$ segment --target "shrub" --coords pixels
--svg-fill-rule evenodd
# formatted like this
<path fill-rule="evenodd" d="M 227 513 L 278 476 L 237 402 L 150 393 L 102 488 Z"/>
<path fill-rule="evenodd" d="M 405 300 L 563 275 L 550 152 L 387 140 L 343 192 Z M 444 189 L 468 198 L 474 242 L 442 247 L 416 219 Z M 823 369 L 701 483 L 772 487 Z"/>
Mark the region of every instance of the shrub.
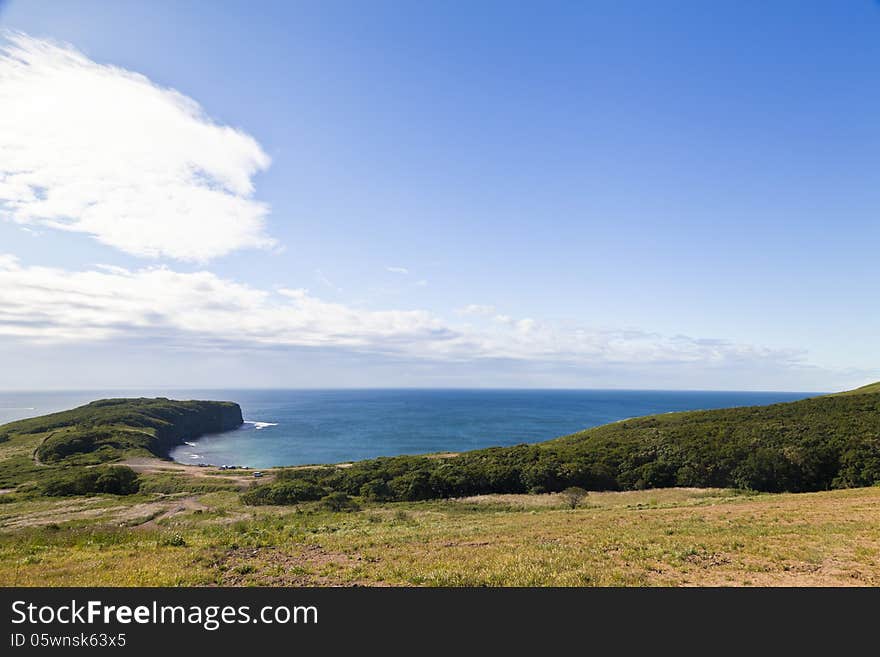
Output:
<path fill-rule="evenodd" d="M 850 448 L 843 453 L 840 460 L 840 469 L 835 481 L 835 486 L 844 487 L 854 486 L 859 487 L 872 485 L 880 481 L 880 440 L 874 439 Z"/>
<path fill-rule="evenodd" d="M 139 488 L 138 475 L 131 468 L 124 466 L 112 466 L 105 468 L 100 468 L 100 472 L 95 481 L 95 486 L 96 492 L 120 495 L 129 495 L 137 492 Z"/>
<path fill-rule="evenodd" d="M 392 479 L 389 483 L 389 487 L 393 492 L 395 499 L 411 501 L 429 499 L 440 495 L 435 495 L 431 483 L 431 475 L 429 471 L 420 469 Z"/>
<path fill-rule="evenodd" d="M 360 496 L 367 500 L 374 501 L 385 501 L 393 498 L 393 493 L 387 482 L 382 479 L 373 479 L 361 486 L 359 492 Z"/>
<path fill-rule="evenodd" d="M 358 511 L 359 507 L 355 501 L 347 494 L 339 491 L 335 491 L 321 498 L 321 504 L 327 509 L 334 512 L 349 511 Z"/>
<path fill-rule="evenodd" d="M 137 492 L 139 488 L 139 480 L 137 474 L 130 468 L 126 466 L 107 466 L 109 467 L 77 468 L 72 471 L 65 471 L 46 480 L 42 485 L 42 494 L 48 496 L 65 496 L 99 494 L 131 495 Z"/>
<path fill-rule="evenodd" d="M 293 481 L 286 480 L 268 485 L 255 485 L 242 495 L 242 501 L 249 505 L 288 505 L 321 499 L 326 493 L 325 489 L 306 481 Z"/>
<path fill-rule="evenodd" d="M 92 432 L 83 432 L 81 435 L 69 436 L 63 434 L 58 436 L 51 436 L 42 443 L 37 450 L 37 457 L 42 461 L 48 463 L 54 462 L 76 453 L 88 453 L 96 450 L 96 434 Z"/>
<path fill-rule="evenodd" d="M 578 487 L 568 487 L 560 493 L 561 496 L 566 505 L 573 509 L 577 507 L 583 499 L 588 496 L 588 492 L 582 488 Z"/>

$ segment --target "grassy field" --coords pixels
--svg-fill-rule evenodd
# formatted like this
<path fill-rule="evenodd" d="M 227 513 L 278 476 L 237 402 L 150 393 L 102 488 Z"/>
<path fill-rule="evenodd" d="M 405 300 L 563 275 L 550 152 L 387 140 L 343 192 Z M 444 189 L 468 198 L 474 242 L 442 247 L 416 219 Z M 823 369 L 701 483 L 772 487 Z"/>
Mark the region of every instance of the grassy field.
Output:
<path fill-rule="evenodd" d="M 426 585 L 430 586 L 659 585 L 880 585 L 880 487 L 813 493 L 789 494 L 745 494 L 733 491 L 676 488 L 626 492 L 591 493 L 578 509 L 567 509 L 557 495 L 494 495 L 454 500 L 378 504 L 347 513 L 332 513 L 311 502 L 294 507 L 243 507 L 236 491 L 62 498 L 27 498 L 18 493 L 0 494 L 0 585 Z"/>

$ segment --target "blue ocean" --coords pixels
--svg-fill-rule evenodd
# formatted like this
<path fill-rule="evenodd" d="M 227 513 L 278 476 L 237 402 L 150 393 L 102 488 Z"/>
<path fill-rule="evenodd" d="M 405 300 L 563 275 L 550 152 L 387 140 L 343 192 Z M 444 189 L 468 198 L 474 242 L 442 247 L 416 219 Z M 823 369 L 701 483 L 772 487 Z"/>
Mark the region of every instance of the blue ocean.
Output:
<path fill-rule="evenodd" d="M 238 430 L 202 437 L 174 450 L 171 457 L 183 463 L 233 464 L 262 468 L 274 466 L 340 462 L 381 456 L 467 450 L 485 447 L 542 441 L 590 427 L 642 415 L 689 410 L 766 404 L 802 399 L 817 393 L 775 392 L 718 392 L 587 390 L 252 390 L 131 390 L 59 392 L 0 392 L 0 423 L 62 410 L 105 397 L 162 396 L 178 399 L 230 400 L 240 403 L 246 423 Z"/>

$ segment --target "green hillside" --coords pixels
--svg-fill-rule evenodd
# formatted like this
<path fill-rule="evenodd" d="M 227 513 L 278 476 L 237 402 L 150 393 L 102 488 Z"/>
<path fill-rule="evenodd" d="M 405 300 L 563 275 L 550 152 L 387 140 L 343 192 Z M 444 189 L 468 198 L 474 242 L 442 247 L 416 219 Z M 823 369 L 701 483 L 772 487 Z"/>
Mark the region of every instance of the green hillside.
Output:
<path fill-rule="evenodd" d="M 103 461 L 129 450 L 141 451 L 160 457 L 167 456 L 168 450 L 186 439 L 234 428 L 242 424 L 241 410 L 237 404 L 230 402 L 192 401 L 174 401 L 163 398 L 154 399 L 140 398 L 136 399 L 108 399 L 95 401 L 75 409 L 11 423 L 0 427 L 0 441 L 7 440 L 16 435 L 37 434 L 51 432 L 37 449 L 36 456 L 45 463 L 57 462 L 74 455 L 85 454 L 98 454 Z"/>
<path fill-rule="evenodd" d="M 450 458 L 403 456 L 358 462 L 346 468 L 291 469 L 281 471 L 271 485 L 257 486 L 245 494 L 245 501 L 254 504 L 283 504 L 320 498 L 334 491 L 376 500 L 414 500 L 496 493 L 553 492 L 575 485 L 590 490 L 627 490 L 676 486 L 737 488 L 773 492 L 799 492 L 874 485 L 880 481 L 880 383 L 846 395 L 825 396 L 776 405 L 664 414 L 628 420 L 590 429 L 543 443 L 476 450 Z"/>
<path fill-rule="evenodd" d="M 66 490 L 74 493 L 99 491 L 103 488 L 119 489 L 118 483 L 103 485 L 105 479 L 131 479 L 131 474 L 118 468 L 84 470 L 83 466 L 92 466 L 113 462 L 129 456 L 167 457 L 169 450 L 187 439 L 235 428 L 242 424 L 241 408 L 233 402 L 191 401 L 140 398 L 99 400 L 71 410 L 18 421 L 0 426 L 0 488 L 14 487 L 24 483 L 41 483 L 45 492 Z M 131 485 L 125 485 L 122 489 L 131 490 Z"/>

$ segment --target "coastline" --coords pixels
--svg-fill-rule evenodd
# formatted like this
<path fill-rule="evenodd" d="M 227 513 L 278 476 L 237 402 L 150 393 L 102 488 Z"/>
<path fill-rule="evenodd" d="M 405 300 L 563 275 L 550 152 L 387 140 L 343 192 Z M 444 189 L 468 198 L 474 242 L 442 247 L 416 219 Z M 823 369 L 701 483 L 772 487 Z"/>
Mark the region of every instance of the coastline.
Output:
<path fill-rule="evenodd" d="M 452 452 L 457 453 L 490 447 L 537 443 L 608 423 L 660 413 L 738 406 L 761 405 L 810 397 L 810 392 L 775 393 L 662 391 L 530 390 L 501 390 L 445 389 L 441 390 L 415 390 L 227 391 L 223 394 L 238 401 L 248 422 L 272 424 L 249 432 L 247 424 L 235 431 L 197 441 L 197 447 L 185 446 L 174 451 L 174 459 L 183 463 L 241 464 L 259 468 L 301 466 L 355 461 L 374 458 Z"/>

